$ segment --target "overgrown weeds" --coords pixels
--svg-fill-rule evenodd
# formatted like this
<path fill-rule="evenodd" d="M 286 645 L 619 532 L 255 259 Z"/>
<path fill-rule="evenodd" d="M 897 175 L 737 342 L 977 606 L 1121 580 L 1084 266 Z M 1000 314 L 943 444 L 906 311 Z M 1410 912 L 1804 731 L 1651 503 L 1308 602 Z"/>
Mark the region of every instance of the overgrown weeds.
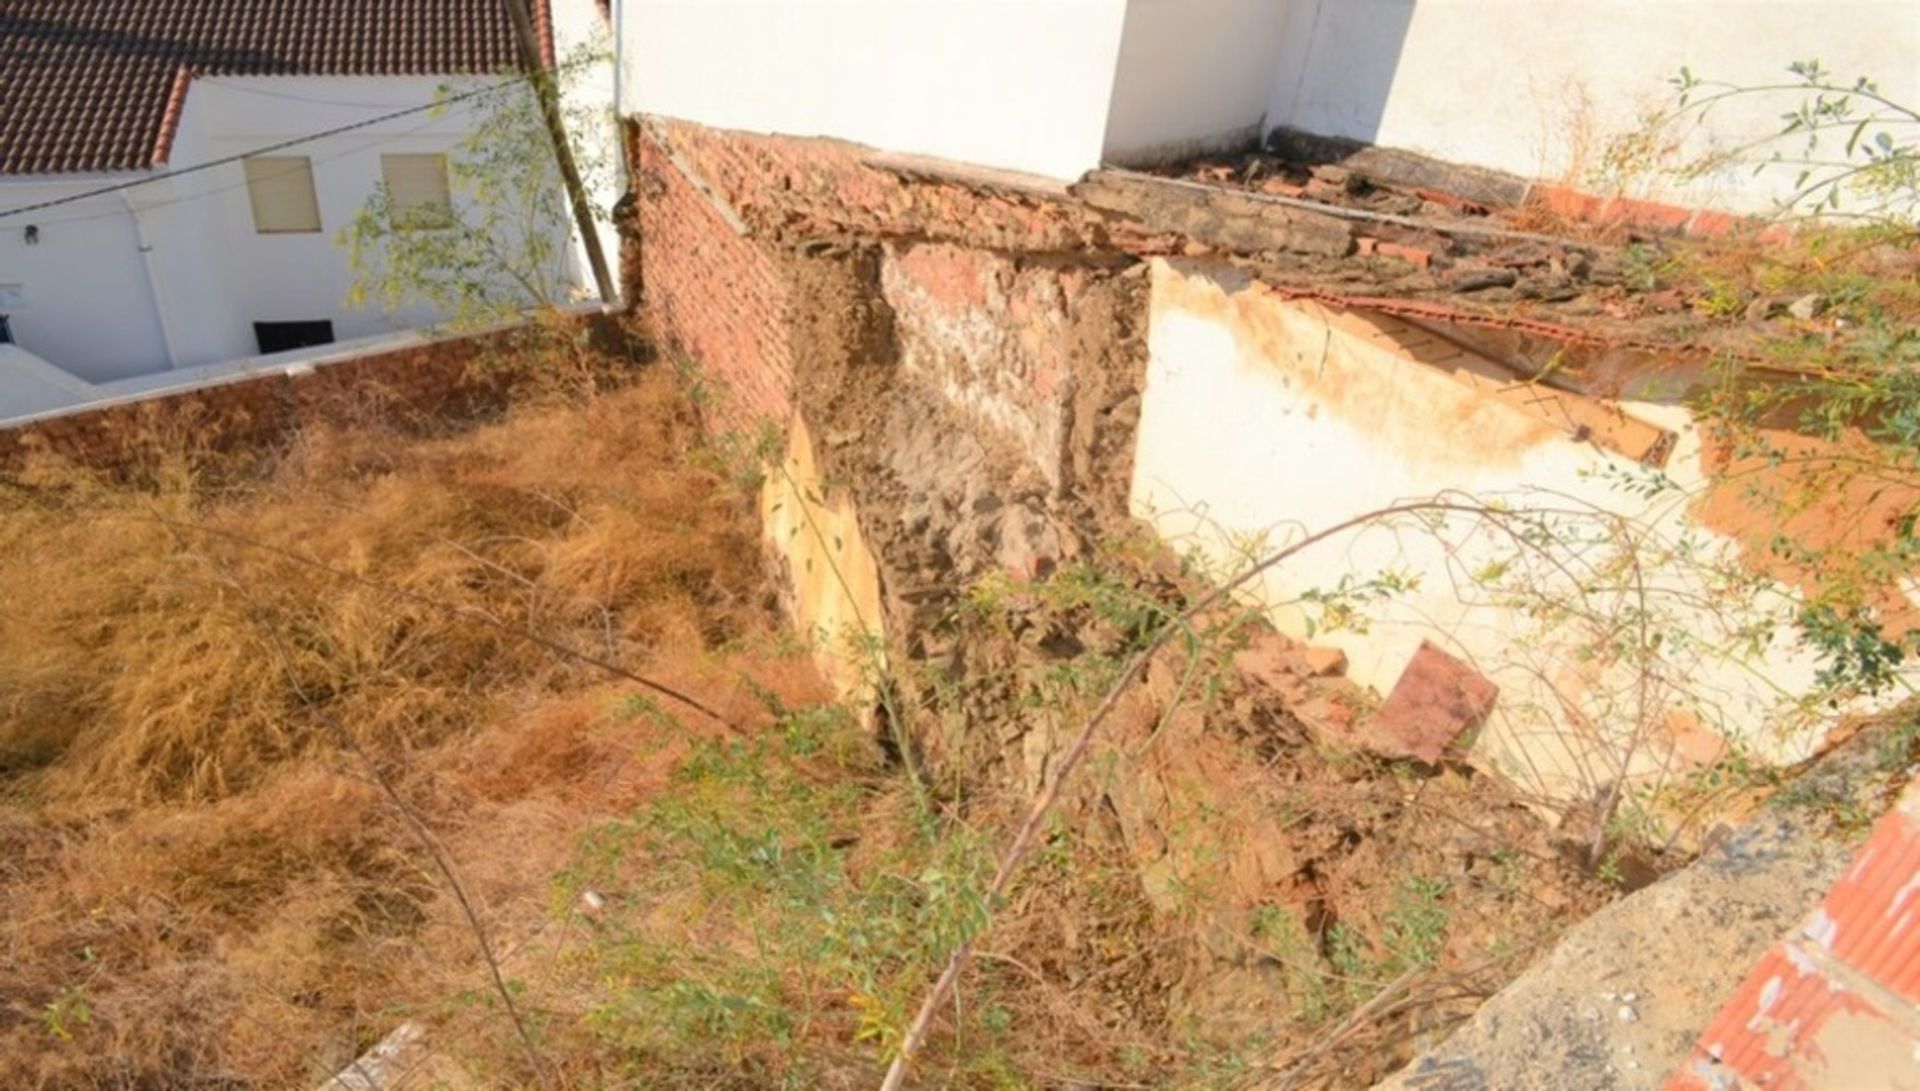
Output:
<path fill-rule="evenodd" d="M 8 907 L 0 985 L 0 1061 L 11 1087 L 293 1086 L 318 1080 L 392 1028 L 396 1009 L 480 988 L 473 943 L 419 840 L 370 775 L 395 783 L 457 861 L 490 927 L 512 937 L 526 910 L 512 907 L 559 865 L 580 815 L 625 806 L 659 769 L 646 722 L 612 714 L 626 687 L 517 634 L 528 632 L 675 682 L 748 728 L 768 717 L 735 684 L 743 671 L 763 690 L 802 703 L 820 696 L 810 668 L 774 638 L 747 502 L 684 458 L 696 435 L 670 381 L 651 374 L 623 389 L 585 397 L 553 390 L 492 425 L 422 437 L 416 420 L 309 429 L 276 457 L 218 456 L 188 444 L 146 452 L 139 481 L 43 462 L 0 488 L 0 895 Z"/>
<path fill-rule="evenodd" d="M 825 687 L 771 609 L 744 484 L 701 449 L 680 392 L 659 372 L 617 390 L 588 344 L 560 342 L 580 374 L 480 427 L 439 431 L 375 418 L 311 431 L 270 459 L 158 450 L 136 482 L 46 464 L 5 489 L 0 582 L 0 894 L 9 906 L 0 976 L 0 1062 L 22 1087 L 277 1087 L 315 1085 L 404 1022 L 426 1027 L 435 1065 L 418 1079 L 473 1087 L 853 1087 L 869 1085 L 902 1043 L 925 985 L 961 939 L 983 941 L 914 1072 L 930 1086 L 1017 1087 L 1089 1083 L 1232 1087 L 1275 1071 L 1333 1027 L 1305 1074 L 1323 1083 L 1392 1066 L 1410 1031 L 1459 1014 L 1463 993 L 1410 985 L 1414 971 L 1484 990 L 1512 967 L 1475 971 L 1510 937 L 1546 934 L 1604 895 L 1561 859 L 1522 803 L 1455 771 L 1418 786 L 1367 760 L 1324 752 L 1280 706 L 1235 680 L 1237 611 L 1207 618 L 1148 672 L 1072 800 L 1041 829 L 1024 880 L 1001 902 L 986 897 L 994 855 L 1068 726 L 1182 605 L 1192 575 L 1169 576 L 1152 550 L 1121 541 L 1038 582 L 989 580 L 960 596 L 942 638 L 966 646 L 965 669 L 891 658 L 930 762 L 924 792 Z M 723 725 L 556 648 L 666 681 L 720 712 Z M 503 997 L 528 1031 L 520 1048 Z"/>

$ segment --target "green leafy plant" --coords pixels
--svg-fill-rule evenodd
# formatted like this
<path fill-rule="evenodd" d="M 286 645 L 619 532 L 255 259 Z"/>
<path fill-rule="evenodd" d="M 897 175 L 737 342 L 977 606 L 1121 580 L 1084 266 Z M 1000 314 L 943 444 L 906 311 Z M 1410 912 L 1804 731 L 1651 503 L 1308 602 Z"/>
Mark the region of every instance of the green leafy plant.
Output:
<path fill-rule="evenodd" d="M 1786 105 L 1779 130 L 1701 156 L 1679 168 L 1683 177 L 1694 177 L 1736 166 L 1750 166 L 1756 172 L 1783 167 L 1795 171 L 1794 190 L 1778 202 L 1782 214 L 1817 213 L 1870 220 L 1912 220 L 1920 211 L 1920 110 L 1888 98 L 1875 80 L 1863 76 L 1848 80 L 1835 74 L 1816 58 L 1789 63 L 1786 80 L 1749 84 L 1704 78 L 1684 65 L 1673 81 L 1675 103 L 1652 119 L 1653 128 L 1697 125 L 1727 102 L 1752 99 L 1778 100 Z"/>
<path fill-rule="evenodd" d="M 356 274 L 347 303 L 393 310 L 423 304 L 455 328 L 486 324 L 567 303 L 572 211 L 554 159 L 553 146 L 532 88 L 523 80 L 506 79 L 495 89 L 476 94 L 472 88 L 447 84 L 438 90 L 441 112 L 470 111 L 473 128 L 445 158 L 450 200 L 445 204 L 401 201 L 382 183 L 338 237 Z M 612 168 L 612 150 L 603 136 L 611 130 L 611 120 L 575 100 L 564 112 L 569 141 L 588 193 L 599 191 Z M 604 48 L 587 44 L 566 59 L 555 71 L 530 78 L 557 81 L 565 91 L 607 60 Z M 594 215 L 604 221 L 611 211 L 595 206 Z"/>

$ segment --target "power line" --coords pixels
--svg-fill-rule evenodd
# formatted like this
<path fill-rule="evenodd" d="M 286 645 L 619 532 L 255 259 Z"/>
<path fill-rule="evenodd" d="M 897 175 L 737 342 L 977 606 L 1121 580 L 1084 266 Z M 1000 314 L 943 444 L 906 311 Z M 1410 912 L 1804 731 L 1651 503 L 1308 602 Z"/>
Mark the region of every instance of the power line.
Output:
<path fill-rule="evenodd" d="M 209 77 L 200 77 L 193 80 L 193 87 L 210 87 L 237 93 L 313 104 L 355 108 L 379 108 L 389 104 L 385 102 L 374 102 L 354 101 L 324 98 L 247 86 Z M 281 77 L 263 77 L 272 79 Z"/>
<path fill-rule="evenodd" d="M 0 211 L 0 219 L 68 204 L 202 171 L 367 127 L 401 117 L 436 109 L 526 82 L 529 77 L 520 76 L 421 105 L 402 109 L 324 130 L 292 138 L 239 153 L 98 188 Z"/>
<path fill-rule="evenodd" d="M 137 206 L 138 212 L 142 214 L 246 188 L 251 184 L 244 180 L 197 191 L 185 195 Z M 419 125 L 313 158 L 313 164 L 325 163 L 397 140 L 413 136 L 431 124 L 430 120 Z M 116 207 L 102 211 L 50 220 L 36 220 L 34 226 L 44 228 L 111 218 L 120 218 L 129 215 L 126 207 Z M 471 108 L 472 103 L 452 104 L 459 109 Z"/>

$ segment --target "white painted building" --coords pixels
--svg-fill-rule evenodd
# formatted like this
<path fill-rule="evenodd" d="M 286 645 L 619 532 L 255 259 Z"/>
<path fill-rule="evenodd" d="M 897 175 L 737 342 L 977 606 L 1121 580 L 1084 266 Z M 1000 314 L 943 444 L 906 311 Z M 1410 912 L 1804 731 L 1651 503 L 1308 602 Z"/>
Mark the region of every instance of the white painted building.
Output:
<path fill-rule="evenodd" d="M 1280 128 L 1398 148 L 1521 176 L 1602 185 L 1595 175 L 1605 141 L 1635 131 L 1644 111 L 1672 101 L 1671 79 L 1686 65 L 1703 78 L 1750 84 L 1781 82 L 1789 62 L 1817 58 L 1846 82 L 1869 76 L 1896 103 L 1920 103 L 1920 5 L 1905 0 L 840 0 L 624 0 L 622 113 L 658 114 L 724 128 L 841 138 L 878 147 L 1071 179 L 1105 162 L 1133 165 L 1241 143 Z M 1623 180 L 1638 195 L 1739 211 L 1760 211 L 1791 190 L 1794 174 L 1732 168 L 1690 181 L 1651 174 Z M 1725 104 L 1675 150 L 1681 158 L 1771 132 L 1799 97 L 1785 92 Z"/>
<path fill-rule="evenodd" d="M 517 77 L 517 44 L 500 0 L 358 0 L 326 5 L 289 0 L 153 3 L 142 0 L 102 0 L 84 5 L 28 0 L 0 10 L 0 265 L 0 309 L 18 346 L 90 385 L 187 369 L 308 345 L 350 340 L 426 326 L 442 316 L 419 307 L 390 312 L 347 305 L 353 272 L 338 236 L 383 182 L 398 201 L 448 201 L 447 164 L 482 112 L 503 96 L 531 94 Z M 574 57 L 595 34 L 606 44 L 605 12 L 595 0 L 549 0 L 533 4 L 547 58 Z M 594 286 L 569 223 L 550 227 L 571 244 L 558 295 L 590 296 Z M 611 103 L 611 65 L 573 82 L 580 102 Z M 573 141 L 599 141 L 611 160 L 611 118 Z M 482 92 L 441 109 L 430 109 L 443 90 Z M 595 196 L 604 209 L 613 198 L 608 178 Z M 618 253 L 610 227 L 602 244 Z"/>

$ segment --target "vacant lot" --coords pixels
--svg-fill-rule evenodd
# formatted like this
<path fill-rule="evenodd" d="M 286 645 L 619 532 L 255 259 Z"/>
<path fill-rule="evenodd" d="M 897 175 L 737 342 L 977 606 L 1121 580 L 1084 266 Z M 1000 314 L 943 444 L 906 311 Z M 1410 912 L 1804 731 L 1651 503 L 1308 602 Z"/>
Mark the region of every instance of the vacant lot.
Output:
<path fill-rule="evenodd" d="M 317 1081 L 421 1006 L 451 1002 L 487 985 L 475 935 L 435 855 L 444 856 L 490 940 L 503 954 L 541 927 L 548 880 L 571 853 L 573 832 L 592 817 L 621 812 L 657 784 L 677 751 L 726 728 L 699 713 L 553 647 L 559 644 L 704 698 L 738 730 L 754 730 L 779 700 L 804 705 L 820 696 L 805 659 L 777 643 L 748 506 L 689 458 L 694 433 L 670 384 L 655 376 L 603 397 L 544 398 L 465 434 L 428 436 L 379 418 L 354 429 L 312 431 L 270 463 L 161 449 L 134 483 L 45 466 L 0 490 L 0 1067 L 17 1087 L 289 1087 Z M 681 716 L 663 742 L 661 716 Z"/>
<path fill-rule="evenodd" d="M 1227 648 L 1158 665 L 1083 794 L 1060 815 L 1007 905 L 984 904 L 985 875 L 1030 789 L 1019 772 L 1023 732 L 1083 713 L 1125 649 L 1132 625 L 1185 593 L 1122 552 L 1035 585 L 974 587 L 953 623 L 979 653 L 970 673 L 904 716 L 958 721 L 969 752 L 914 777 L 823 687 L 763 572 L 751 476 L 704 443 L 684 392 L 660 369 L 587 393 L 525 395 L 498 419 L 452 428 L 371 412 L 355 427 L 310 429 L 283 451 L 219 457 L 174 441 L 116 478 L 47 464 L 0 487 L 0 1069 L 26 1088 L 278 1088 L 316 1086 L 404 1024 L 425 1036 L 404 1087 L 871 1087 L 952 943 L 993 923 L 917 1070 L 922 1086 L 1250 1086 L 1311 1057 L 1305 1086 L 1345 1086 L 1382 1072 L 1524 965 L 1540 944 L 1609 894 L 1562 856 L 1549 831 L 1497 784 L 1456 771 L 1431 780 L 1317 747 L 1285 710 L 1235 682 Z M 1180 783 L 1196 769 L 1239 769 L 1258 815 L 1174 800 L 1165 863 L 1144 868 L 1135 784 Z M 1281 898 L 1247 885 L 1249 852 L 1298 876 Z M 1345 1020 L 1392 980 L 1404 998 L 1360 1025 Z"/>

